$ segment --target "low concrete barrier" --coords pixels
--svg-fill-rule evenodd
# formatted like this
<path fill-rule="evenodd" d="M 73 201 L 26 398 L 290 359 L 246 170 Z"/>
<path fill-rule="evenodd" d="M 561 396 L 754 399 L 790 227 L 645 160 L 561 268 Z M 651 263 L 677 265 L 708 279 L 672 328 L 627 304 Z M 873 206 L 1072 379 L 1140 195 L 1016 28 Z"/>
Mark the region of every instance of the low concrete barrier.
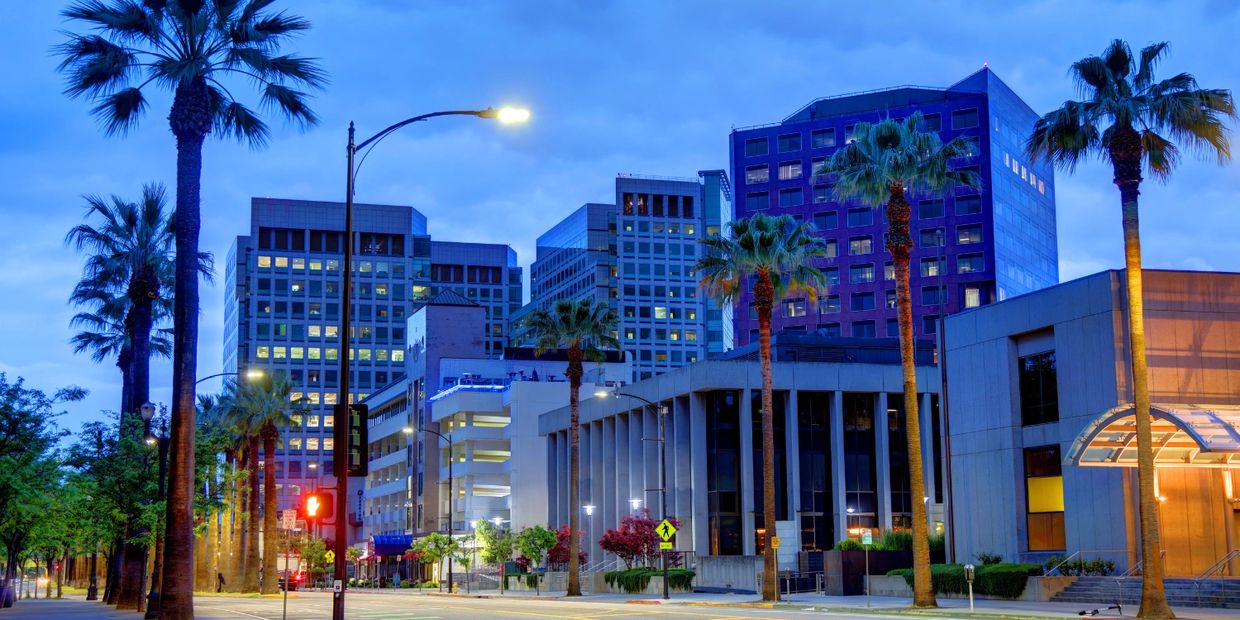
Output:
<path fill-rule="evenodd" d="M 701 588 L 716 588 L 749 592 L 756 592 L 758 579 L 762 573 L 763 563 L 763 556 L 703 556 L 697 558 L 695 586 Z"/>
<path fill-rule="evenodd" d="M 1059 576 L 1036 576 L 1029 577 L 1022 595 L 1016 599 L 1005 599 L 986 595 L 976 594 L 975 599 L 1016 600 L 1038 602 L 1046 602 L 1071 585 L 1078 578 Z M 871 595 L 878 596 L 904 597 L 911 598 L 914 594 L 903 576 L 873 575 L 867 579 Z M 938 597 L 958 599 L 967 598 L 967 594 L 945 593 L 936 593 Z"/>

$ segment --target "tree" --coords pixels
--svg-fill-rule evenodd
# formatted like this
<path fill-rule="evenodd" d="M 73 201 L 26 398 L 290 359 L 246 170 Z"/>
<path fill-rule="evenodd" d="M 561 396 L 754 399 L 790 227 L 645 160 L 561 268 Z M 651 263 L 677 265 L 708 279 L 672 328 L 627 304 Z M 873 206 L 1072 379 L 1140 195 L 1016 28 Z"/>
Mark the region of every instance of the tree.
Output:
<path fill-rule="evenodd" d="M 192 618 L 193 554 L 193 504 L 196 357 L 199 306 L 196 262 L 200 227 L 200 190 L 203 143 L 209 134 L 240 139 L 260 147 L 270 132 L 256 113 L 232 97 L 238 85 L 230 89 L 223 82 L 233 79 L 262 89 L 261 101 L 305 127 L 317 122 L 302 89 L 322 86 L 325 76 L 315 62 L 295 55 L 277 55 L 282 44 L 310 26 L 304 19 L 270 9 L 273 0 L 79 0 L 63 12 L 64 17 L 81 22 L 93 31 L 89 34 L 71 33 L 59 49 L 69 97 L 90 97 L 96 104 L 93 110 L 108 134 L 123 134 L 135 127 L 149 104 L 143 89 L 153 84 L 173 93 L 168 121 L 177 144 L 175 309 L 174 313 L 173 410 L 170 451 L 170 492 L 167 511 L 169 558 L 164 567 L 162 618 Z"/>
<path fill-rule="evenodd" d="M 925 496 L 918 409 L 909 268 L 911 247 L 909 193 L 941 194 L 959 187 L 980 187 L 980 177 L 969 168 L 952 166 L 954 161 L 975 156 L 975 139 L 960 135 L 944 144 L 936 131 L 922 131 L 922 114 L 915 112 L 904 120 L 887 119 L 876 124 L 858 123 L 853 130 L 853 140 L 833 154 L 816 173 L 836 175 L 835 193 L 841 200 L 856 199 L 874 209 L 885 207 L 887 225 L 886 248 L 892 256 L 896 282 L 897 310 L 903 378 L 905 421 L 912 498 Z M 914 541 L 914 606 L 932 607 L 937 605 L 931 583 L 926 506 L 921 502 L 912 502 L 912 524 Z"/>
<path fill-rule="evenodd" d="M 458 548 L 456 540 L 445 534 L 437 532 L 433 532 L 413 542 L 409 550 L 418 555 L 419 561 L 425 564 L 437 564 L 446 558 L 455 554 Z"/>
<path fill-rule="evenodd" d="M 788 216 L 769 217 L 763 214 L 756 214 L 750 218 L 729 222 L 727 236 L 715 234 L 701 241 L 708 250 L 695 267 L 707 292 L 722 302 L 730 304 L 737 298 L 745 281 L 753 276 L 753 303 L 759 318 L 759 349 L 762 371 L 762 405 L 763 507 L 765 530 L 769 535 L 776 531 L 773 410 L 771 378 L 771 313 L 775 302 L 789 292 L 803 291 L 811 301 L 816 300 L 818 290 L 826 288 L 826 278 L 822 271 L 811 265 L 809 261 L 827 256 L 826 244 L 813 234 L 813 226 L 803 223 L 797 224 Z M 768 543 L 764 548 L 763 600 L 778 600 L 775 551 Z"/>
<path fill-rule="evenodd" d="M 1201 154 L 1213 154 L 1221 165 L 1230 160 L 1230 142 L 1224 118 L 1236 119 L 1236 110 L 1230 90 L 1200 88 L 1191 73 L 1180 73 L 1164 80 L 1155 80 L 1154 70 L 1169 48 L 1166 42 L 1148 45 L 1135 58 L 1126 42 L 1117 39 L 1099 56 L 1086 57 L 1074 63 L 1070 70 L 1083 100 L 1071 100 L 1037 120 L 1025 147 L 1031 157 L 1043 159 L 1062 169 L 1074 171 L 1081 159 L 1093 155 L 1110 164 L 1120 193 L 1125 256 L 1132 383 L 1137 435 L 1139 506 L 1142 542 L 1142 600 L 1138 615 L 1145 618 L 1174 618 L 1166 600 L 1162 569 L 1152 447 L 1149 384 L 1143 316 L 1142 277 L 1138 199 L 1143 169 L 1156 179 L 1166 181 L 1179 160 L 1180 150 L 1173 139 Z"/>
<path fill-rule="evenodd" d="M 514 533 L 510 530 L 493 524 L 489 521 L 479 521 L 475 531 L 480 547 L 479 557 L 482 562 L 498 566 L 502 577 L 503 565 L 513 557 L 516 541 Z M 501 592 L 505 587 L 504 578 L 500 582 Z"/>
<path fill-rule="evenodd" d="M 556 536 L 556 544 L 548 551 L 547 560 L 549 565 L 566 565 L 568 562 L 571 544 L 571 535 L 569 526 L 565 524 L 560 526 L 555 532 Z M 580 539 L 583 535 L 583 532 L 578 531 L 576 535 L 578 539 L 578 564 L 585 564 L 587 560 L 587 555 L 585 551 L 580 549 Z"/>
<path fill-rule="evenodd" d="M 606 530 L 598 543 L 602 549 L 615 555 L 625 562 L 626 568 L 632 568 L 637 561 L 641 561 L 644 566 L 655 566 L 660 556 L 659 544 L 662 540 L 656 530 L 659 522 L 651 518 L 649 510 L 644 508 L 637 514 L 623 517 L 618 528 Z M 668 521 L 676 528 L 680 525 L 678 519 L 669 516 Z"/>
<path fill-rule="evenodd" d="M 542 564 L 545 553 L 555 546 L 557 541 L 555 533 L 540 525 L 535 525 L 521 530 L 518 534 L 516 540 L 517 545 L 523 556 L 529 560 L 535 569 Z M 536 594 L 540 594 L 537 573 L 534 577 Z"/>
<path fill-rule="evenodd" d="M 538 309 L 531 313 L 519 329 L 523 336 L 534 340 L 537 355 L 552 349 L 565 348 L 568 360 L 566 375 L 569 380 L 570 433 L 569 512 L 569 528 L 573 531 L 580 530 L 580 467 L 579 390 L 584 372 L 582 363 L 585 358 L 602 360 L 602 348 L 619 349 L 619 343 L 616 337 L 618 318 L 605 304 L 585 299 L 579 301 L 557 300 L 554 310 Z M 579 543 L 577 538 L 570 538 L 567 596 L 581 596 L 580 569 L 578 559 Z"/>

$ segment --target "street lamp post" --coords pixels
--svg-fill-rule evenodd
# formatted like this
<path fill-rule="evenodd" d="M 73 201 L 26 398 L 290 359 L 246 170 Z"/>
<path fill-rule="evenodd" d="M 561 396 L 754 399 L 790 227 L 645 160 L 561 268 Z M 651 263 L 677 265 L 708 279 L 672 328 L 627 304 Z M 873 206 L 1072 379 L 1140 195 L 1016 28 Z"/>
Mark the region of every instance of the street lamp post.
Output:
<path fill-rule="evenodd" d="M 453 521 L 455 497 L 453 493 L 454 486 L 453 467 L 454 453 L 453 446 L 453 442 L 451 438 L 433 430 L 424 428 L 420 431 L 435 435 L 447 442 L 449 454 L 448 457 L 448 470 L 449 484 L 448 493 L 449 497 L 448 508 L 448 534 L 449 538 L 453 538 Z M 448 560 L 448 592 L 451 593 L 454 580 L 453 565 L 453 557 L 449 553 Z"/>
<path fill-rule="evenodd" d="M 165 482 L 169 443 L 166 431 L 156 434 L 149 427 L 152 421 L 156 408 L 154 404 L 147 402 L 140 407 L 141 416 L 148 429 L 145 440 L 148 445 L 157 446 L 158 458 L 157 501 L 162 502 L 165 498 Z M 154 560 L 152 568 L 150 591 L 147 596 L 147 607 L 144 619 L 155 619 L 159 618 L 162 568 L 164 550 L 162 530 L 157 530 L 154 545 Z"/>
<path fill-rule="evenodd" d="M 666 476 L 666 454 L 665 415 L 666 408 L 662 405 L 633 394 L 616 391 L 612 392 L 604 389 L 596 391 L 595 396 L 605 398 L 610 395 L 624 396 L 638 400 L 654 408 L 658 419 L 658 438 L 652 441 L 657 441 L 659 445 L 660 492 L 660 509 L 663 514 L 663 520 L 669 518 L 666 493 L 667 489 Z M 668 554 L 667 550 L 661 549 L 660 552 L 662 561 L 663 575 L 662 595 L 663 599 L 670 599 Z M 641 500 L 629 500 L 635 512 Z M 643 437 L 643 441 L 650 440 Z"/>
<path fill-rule="evenodd" d="M 440 116 L 460 115 L 499 120 L 503 123 L 520 123 L 529 119 L 529 110 L 505 107 L 498 110 L 489 107 L 483 110 L 455 110 L 435 112 L 412 117 L 389 126 L 366 140 L 355 142 L 355 127 L 351 121 L 347 130 L 346 163 L 345 237 L 343 251 L 343 297 L 340 329 L 339 378 L 338 406 L 335 411 L 334 444 L 336 448 L 334 462 L 338 488 L 336 512 L 334 578 L 340 589 L 333 595 L 332 620 L 344 620 L 344 604 L 346 585 L 346 556 L 348 532 L 347 512 L 348 508 L 348 468 L 347 449 L 349 438 L 350 333 L 353 238 L 353 211 L 356 175 L 360 164 L 355 165 L 355 157 L 358 150 L 374 146 L 384 138 L 405 126 Z M 345 452 L 347 458 L 340 458 L 340 452 Z"/>
<path fill-rule="evenodd" d="M 207 380 L 224 376 L 240 376 L 244 375 L 247 379 L 254 380 L 264 377 L 265 373 L 262 369 L 256 368 L 250 368 L 243 373 L 226 371 L 210 375 L 196 380 L 195 385 Z"/>

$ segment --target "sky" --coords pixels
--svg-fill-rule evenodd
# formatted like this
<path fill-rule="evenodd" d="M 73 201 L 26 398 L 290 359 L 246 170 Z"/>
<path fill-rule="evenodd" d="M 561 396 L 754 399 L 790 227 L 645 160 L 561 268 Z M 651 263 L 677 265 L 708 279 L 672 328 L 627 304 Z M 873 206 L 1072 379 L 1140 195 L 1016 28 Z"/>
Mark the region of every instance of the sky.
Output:
<path fill-rule="evenodd" d="M 214 283 L 202 286 L 199 375 L 211 375 L 222 368 L 223 262 L 236 235 L 247 232 L 250 196 L 343 200 L 345 127 L 355 120 L 361 139 L 398 120 L 430 111 L 515 104 L 530 107 L 533 118 L 525 126 L 505 126 L 464 116 L 413 125 L 382 142 L 358 177 L 358 201 L 412 205 L 426 215 L 435 239 L 511 244 L 528 268 L 538 234 L 585 202 L 612 202 L 617 172 L 689 177 L 704 169 L 728 168 L 727 137 L 732 128 L 778 121 L 817 97 L 901 85 L 948 86 L 986 64 L 1040 114 L 1076 95 L 1066 72 L 1073 60 L 1100 53 L 1112 38 L 1126 38 L 1134 47 L 1165 40 L 1172 46 L 1161 75 L 1190 70 L 1206 88 L 1240 87 L 1240 66 L 1228 53 L 1240 28 L 1240 4 L 1230 0 L 1126 1 L 1065 0 L 807 1 L 668 0 L 582 1 L 279 0 L 275 6 L 305 16 L 314 27 L 286 49 L 319 59 L 331 82 L 312 102 L 322 122 L 305 132 L 269 117 L 274 134 L 264 150 L 215 139 L 204 148 L 201 245 L 221 266 Z M 71 429 L 117 406 L 120 378 L 115 366 L 72 353 L 67 297 L 81 273 L 82 258 L 64 244 L 65 233 L 83 219 L 85 193 L 137 199 L 145 182 L 174 182 L 175 149 L 166 121 L 169 96 L 156 93 L 139 128 L 123 138 L 105 136 L 89 113 L 90 102 L 66 98 L 51 48 L 80 26 L 62 20 L 63 0 L 0 1 L 0 305 L 0 371 L 47 391 L 72 383 L 90 390 L 86 400 L 70 404 L 62 425 Z M 1240 168 L 1189 156 L 1168 184 L 1144 183 L 1141 199 L 1144 261 L 1147 268 L 1240 271 Z M 1060 281 L 1123 265 L 1118 196 L 1107 168 L 1093 161 L 1056 178 Z M 170 401 L 170 366 L 165 359 L 153 363 L 152 399 Z"/>

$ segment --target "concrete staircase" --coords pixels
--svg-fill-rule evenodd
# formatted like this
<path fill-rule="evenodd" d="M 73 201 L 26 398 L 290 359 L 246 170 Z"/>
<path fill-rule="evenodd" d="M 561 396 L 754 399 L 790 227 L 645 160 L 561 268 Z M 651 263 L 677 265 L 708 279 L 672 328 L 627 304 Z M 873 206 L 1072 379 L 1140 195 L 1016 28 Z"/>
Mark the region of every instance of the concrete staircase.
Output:
<path fill-rule="evenodd" d="M 1139 576 L 1122 578 L 1110 577 L 1082 576 L 1069 587 L 1052 598 L 1054 602 L 1067 602 L 1094 605 L 1108 605 L 1118 603 L 1126 607 L 1132 606 L 1134 614 L 1140 601 L 1141 580 Z M 1240 610 L 1240 579 L 1210 579 L 1199 581 L 1192 579 L 1165 579 L 1165 587 L 1169 603 L 1174 607 L 1199 607 Z"/>

